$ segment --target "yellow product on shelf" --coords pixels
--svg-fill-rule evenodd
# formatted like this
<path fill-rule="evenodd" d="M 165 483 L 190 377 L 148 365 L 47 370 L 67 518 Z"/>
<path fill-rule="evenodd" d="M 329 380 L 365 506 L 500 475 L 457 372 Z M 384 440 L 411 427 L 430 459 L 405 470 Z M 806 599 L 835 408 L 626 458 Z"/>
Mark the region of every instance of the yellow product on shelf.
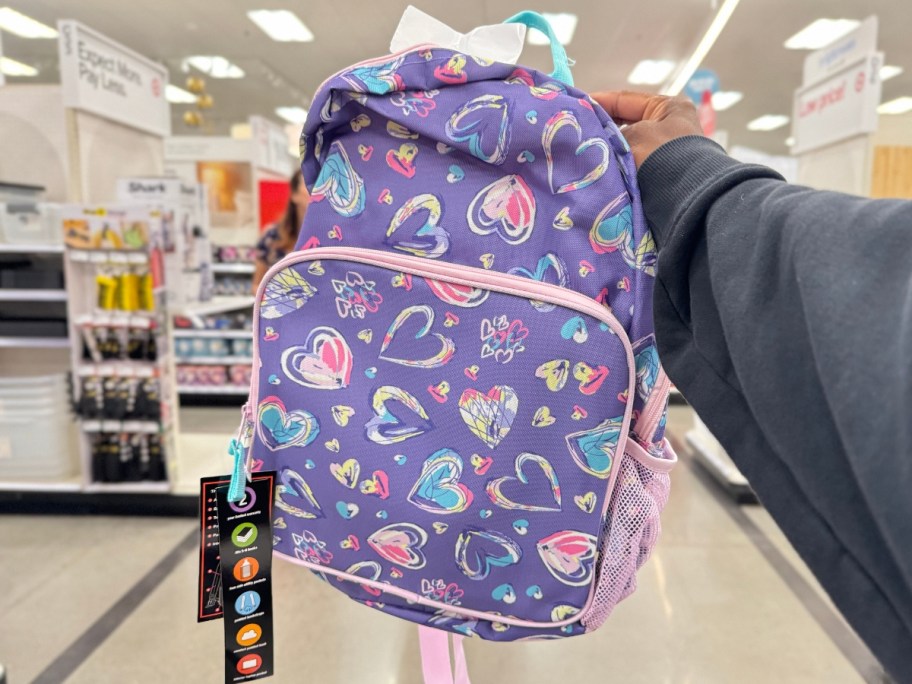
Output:
<path fill-rule="evenodd" d="M 118 279 L 114 276 L 100 273 L 96 276 L 97 292 L 97 304 L 100 309 L 105 310 L 115 310 L 117 302 Z"/>
<path fill-rule="evenodd" d="M 120 275 L 119 280 L 118 295 L 118 309 L 129 312 L 138 311 L 140 307 L 140 276 L 133 272 L 128 272 Z"/>
<path fill-rule="evenodd" d="M 144 311 L 152 311 L 155 309 L 154 294 L 154 287 L 153 278 L 151 272 L 147 272 L 140 277 L 139 290 L 139 308 Z"/>
<path fill-rule="evenodd" d="M 91 247 L 95 249 L 122 249 L 124 245 L 123 239 L 120 233 L 118 226 L 107 221 L 103 221 L 100 229 L 96 227 L 92 234 L 91 243 Z"/>

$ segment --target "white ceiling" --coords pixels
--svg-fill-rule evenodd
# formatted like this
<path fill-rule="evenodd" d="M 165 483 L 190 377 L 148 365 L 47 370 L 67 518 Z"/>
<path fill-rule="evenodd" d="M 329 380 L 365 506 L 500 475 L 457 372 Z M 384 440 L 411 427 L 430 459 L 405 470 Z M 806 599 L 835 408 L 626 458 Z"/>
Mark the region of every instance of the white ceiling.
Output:
<path fill-rule="evenodd" d="M 251 113 L 275 118 L 274 109 L 282 105 L 307 105 L 315 88 L 328 75 L 358 60 L 387 52 L 390 37 L 408 0 L 338 0 L 334 3 L 285 0 L 134 0 L 128 3 L 109 0 L 0 0 L 52 26 L 59 19 L 76 19 L 170 68 L 172 82 L 182 86 L 186 75 L 179 70 L 182 59 L 191 54 L 221 54 L 242 66 L 247 77 L 231 81 L 208 80 L 207 91 L 215 98 L 215 108 L 209 112 L 207 133 L 226 134 L 233 123 L 245 121 Z M 889 63 L 903 66 L 906 72 L 884 84 L 884 100 L 912 93 L 912 50 L 907 39 L 912 20 L 912 3 L 907 0 L 743 0 L 703 65 L 719 73 L 723 89 L 744 91 L 745 99 L 718 117 L 718 127 L 729 131 L 731 143 L 785 155 L 788 128 L 768 133 L 747 132 L 745 123 L 764 113 L 791 114 L 792 92 L 800 82 L 804 53 L 783 49 L 784 40 L 819 16 L 863 19 L 872 13 L 880 16 L 880 43 Z M 588 90 L 625 88 L 627 74 L 641 58 L 686 60 L 712 18 L 720 0 L 641 0 L 637 3 L 590 0 L 540 0 L 535 10 L 575 12 L 581 18 L 568 52 L 577 61 L 574 71 L 578 86 Z M 498 21 L 531 5 L 527 0 L 464 0 L 454 3 L 413 0 L 414 4 L 460 30 Z M 246 18 L 246 10 L 289 8 L 298 14 L 317 37 L 313 43 L 278 43 L 271 40 Z M 40 81 L 58 81 L 56 41 L 25 40 L 4 32 L 3 53 L 40 68 Z M 545 70 L 550 69 L 548 48 L 527 46 L 522 63 Z M 197 133 L 181 122 L 182 105 L 172 106 L 174 135 Z"/>

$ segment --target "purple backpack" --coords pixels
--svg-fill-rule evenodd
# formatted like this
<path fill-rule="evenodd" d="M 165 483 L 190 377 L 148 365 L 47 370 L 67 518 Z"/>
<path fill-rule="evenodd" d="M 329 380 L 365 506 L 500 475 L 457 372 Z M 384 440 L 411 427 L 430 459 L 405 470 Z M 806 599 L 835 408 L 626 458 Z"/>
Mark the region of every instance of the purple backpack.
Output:
<path fill-rule="evenodd" d="M 656 542 L 675 457 L 663 436 L 669 383 L 661 368 L 654 342 L 651 299 L 657 254 L 640 206 L 633 156 L 614 122 L 586 94 L 572 87 L 562 47 L 552 40 L 559 78 L 426 45 L 358 64 L 330 77 L 317 92 L 301 138 L 303 173 L 312 195 L 297 250 L 270 269 L 259 289 L 254 319 L 255 361 L 248 416 L 248 466 L 276 472 L 274 553 L 307 568 L 360 603 L 429 627 L 501 641 L 572 636 L 596 629 L 635 586 L 635 575 Z M 517 20 L 538 21 L 531 12 Z"/>

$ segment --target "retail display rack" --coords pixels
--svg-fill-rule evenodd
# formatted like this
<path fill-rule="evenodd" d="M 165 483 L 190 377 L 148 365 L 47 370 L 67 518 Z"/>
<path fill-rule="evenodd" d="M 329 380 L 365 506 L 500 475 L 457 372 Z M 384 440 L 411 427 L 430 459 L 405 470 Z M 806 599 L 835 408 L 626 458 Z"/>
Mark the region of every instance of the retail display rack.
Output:
<path fill-rule="evenodd" d="M 83 490 L 89 492 L 168 493 L 177 475 L 177 404 L 173 355 L 170 350 L 168 298 L 166 294 L 163 246 L 167 227 L 161 210 L 146 206 L 112 205 L 99 206 L 65 205 L 61 212 L 66 248 L 64 260 L 68 283 L 69 301 L 73 398 L 79 426 L 79 448 Z"/>

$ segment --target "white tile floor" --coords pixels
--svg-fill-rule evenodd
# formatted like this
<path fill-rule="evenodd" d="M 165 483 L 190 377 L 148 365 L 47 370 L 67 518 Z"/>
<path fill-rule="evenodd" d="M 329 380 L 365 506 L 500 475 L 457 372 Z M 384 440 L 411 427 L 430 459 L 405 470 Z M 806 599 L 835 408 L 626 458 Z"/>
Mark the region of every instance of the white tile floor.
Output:
<path fill-rule="evenodd" d="M 557 642 L 494 644 L 471 639 L 466 647 L 473 682 L 542 683 L 593 681 L 633 684 L 792 683 L 824 682 L 830 684 L 875 681 L 871 662 L 852 665 L 738 523 L 690 464 L 683 463 L 675 473 L 672 498 L 663 518 L 664 532 L 656 553 L 640 574 L 638 593 L 620 605 L 605 627 L 593 635 Z M 9 684 L 29 683 L 57 658 L 118 601 L 122 603 L 145 574 L 197 528 L 190 519 L 70 518 L 0 516 L 0 580 L 0 661 L 9 669 Z M 418 684 L 421 680 L 415 626 L 359 606 L 299 568 L 277 561 L 274 587 L 278 682 Z M 197 624 L 194 620 L 196 555 L 188 543 L 177 562 L 101 643 L 89 645 L 63 681 L 77 684 L 221 682 L 222 624 Z M 208 450 L 205 434 L 224 436 L 235 423 L 236 410 L 186 410 L 181 422 L 195 449 Z M 800 563 L 765 512 L 755 507 L 746 512 L 750 521 L 790 563 Z M 675 409 L 670 429 L 681 432 L 689 419 L 685 409 Z M 200 453 L 200 459 L 217 463 L 221 453 Z M 90 634 L 106 631 L 97 623 Z"/>

